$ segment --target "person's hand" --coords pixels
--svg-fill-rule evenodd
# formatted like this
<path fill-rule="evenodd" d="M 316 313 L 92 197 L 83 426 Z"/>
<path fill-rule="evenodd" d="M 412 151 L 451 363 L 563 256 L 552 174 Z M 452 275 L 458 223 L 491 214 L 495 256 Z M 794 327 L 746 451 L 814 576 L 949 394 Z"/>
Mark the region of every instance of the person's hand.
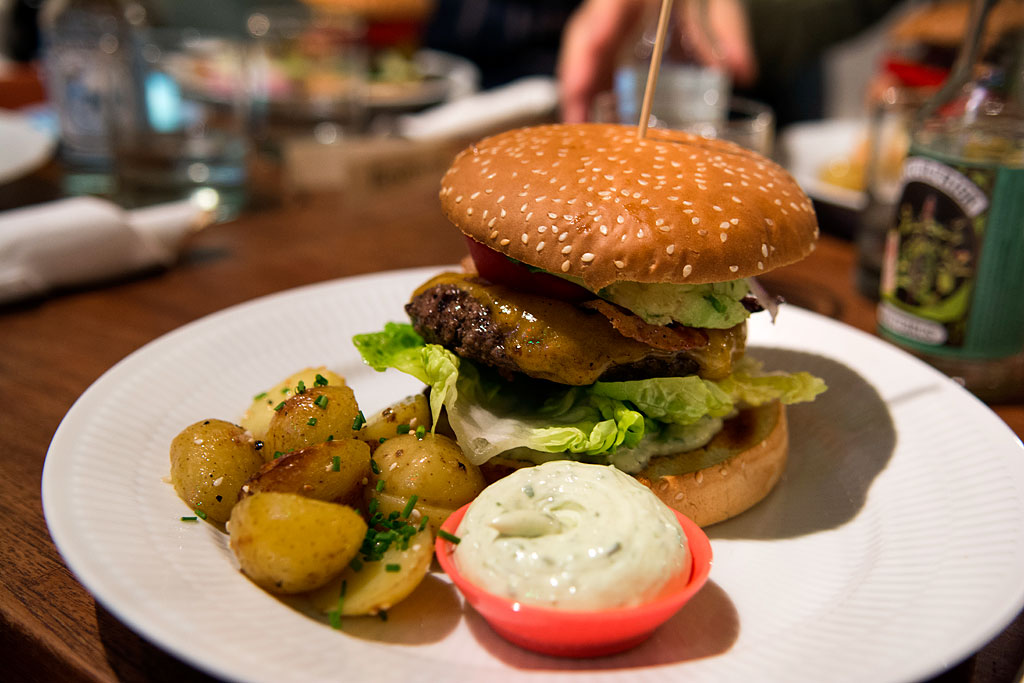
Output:
<path fill-rule="evenodd" d="M 578 122 L 587 120 L 595 95 L 611 88 L 614 68 L 626 41 L 634 39 L 639 22 L 660 6 L 659 0 L 585 0 L 570 19 L 563 34 L 557 74 L 559 82 L 563 121 Z M 717 64 L 727 70 L 737 84 L 748 85 L 756 79 L 757 69 L 752 47 L 746 11 L 739 0 L 676 0 L 673 8 L 681 35 L 676 37 L 691 49 L 698 60 L 706 64 Z M 701 10 L 706 7 L 707 15 L 701 18 Z"/>

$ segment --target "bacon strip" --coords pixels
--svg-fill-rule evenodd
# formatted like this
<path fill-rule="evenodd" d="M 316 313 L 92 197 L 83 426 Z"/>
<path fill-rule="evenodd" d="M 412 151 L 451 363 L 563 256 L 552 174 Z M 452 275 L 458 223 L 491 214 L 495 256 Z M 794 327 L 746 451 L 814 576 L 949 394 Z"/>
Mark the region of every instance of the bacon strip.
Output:
<path fill-rule="evenodd" d="M 602 314 L 610 321 L 615 330 L 624 336 L 644 343 L 655 348 L 670 351 L 677 351 L 705 347 L 709 341 L 706 333 L 700 329 L 674 324 L 667 326 L 652 325 L 639 317 L 614 304 L 602 299 L 595 299 L 581 303 L 583 307 L 589 308 Z"/>

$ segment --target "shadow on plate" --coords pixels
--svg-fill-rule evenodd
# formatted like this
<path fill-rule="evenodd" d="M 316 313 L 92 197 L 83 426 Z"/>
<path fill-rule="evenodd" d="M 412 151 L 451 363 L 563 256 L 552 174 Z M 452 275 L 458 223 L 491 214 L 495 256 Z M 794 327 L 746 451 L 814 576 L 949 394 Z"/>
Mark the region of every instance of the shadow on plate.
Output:
<path fill-rule="evenodd" d="M 462 603 L 454 586 L 434 573 L 428 573 L 418 587 L 406 598 L 389 610 L 385 620 L 378 616 L 342 617 L 341 628 L 345 636 L 392 645 L 427 645 L 444 640 L 458 624 L 462 615 Z M 329 619 L 315 609 L 301 596 L 276 596 L 284 603 L 329 628 Z"/>
<path fill-rule="evenodd" d="M 873 481 L 891 459 L 896 443 L 895 428 L 887 406 L 874 387 L 852 369 L 832 359 L 797 351 L 751 347 L 750 354 L 763 361 L 766 370 L 805 370 L 824 379 L 829 388 L 812 403 L 789 406 L 788 411 L 790 444 L 789 461 L 779 484 L 764 500 L 740 516 L 710 527 L 708 532 L 712 539 L 771 539 L 796 537 L 838 527 L 852 519 L 862 508 Z"/>
<path fill-rule="evenodd" d="M 739 617 L 734 604 L 725 592 L 713 581 L 709 581 L 681 610 L 658 629 L 651 638 L 634 649 L 615 655 L 590 659 L 562 658 L 538 654 L 520 648 L 508 642 L 492 630 L 484 619 L 470 607 L 465 606 L 465 618 L 471 632 L 482 648 L 505 664 L 517 669 L 535 671 L 611 671 L 676 664 L 719 655 L 729 650 L 736 641 L 739 633 Z"/>

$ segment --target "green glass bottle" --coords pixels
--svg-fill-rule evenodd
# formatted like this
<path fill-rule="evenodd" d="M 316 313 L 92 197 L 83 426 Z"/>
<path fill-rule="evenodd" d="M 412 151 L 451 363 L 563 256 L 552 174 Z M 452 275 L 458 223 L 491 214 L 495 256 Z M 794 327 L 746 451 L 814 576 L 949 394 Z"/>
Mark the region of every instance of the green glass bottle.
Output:
<path fill-rule="evenodd" d="M 910 150 L 904 165 L 902 191 L 886 241 L 878 314 L 879 333 L 961 382 L 986 402 L 1012 401 L 1024 397 L 1024 34 L 1017 28 L 1003 34 L 993 46 L 982 46 L 986 21 L 997 0 L 972 0 L 969 29 L 949 80 L 918 115 L 912 128 Z M 1024 2 L 1010 0 L 1024 12 Z"/>

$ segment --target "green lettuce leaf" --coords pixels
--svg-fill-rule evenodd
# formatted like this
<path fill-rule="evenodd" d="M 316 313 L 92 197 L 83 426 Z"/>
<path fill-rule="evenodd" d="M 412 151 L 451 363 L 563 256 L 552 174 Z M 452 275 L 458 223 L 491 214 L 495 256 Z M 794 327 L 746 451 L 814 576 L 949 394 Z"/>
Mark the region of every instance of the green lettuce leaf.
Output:
<path fill-rule="evenodd" d="M 693 425 L 707 418 L 723 418 L 742 406 L 756 406 L 774 400 L 790 403 L 809 401 L 826 389 L 823 381 L 807 373 L 762 373 L 756 361 L 740 363 L 731 377 L 715 382 L 692 376 L 620 382 L 601 382 L 585 387 L 570 387 L 524 378 L 509 382 L 494 372 L 457 356 L 437 345 L 425 343 L 408 324 L 389 323 L 382 332 L 355 336 L 354 343 L 368 364 L 375 369 L 395 368 L 413 376 L 431 387 L 430 403 L 435 422 L 445 407 L 448 420 L 468 458 L 477 465 L 503 452 L 524 448 L 547 453 L 570 453 L 581 457 L 608 456 L 620 448 L 636 448 L 646 436 L 670 434 L 675 427 Z"/>

